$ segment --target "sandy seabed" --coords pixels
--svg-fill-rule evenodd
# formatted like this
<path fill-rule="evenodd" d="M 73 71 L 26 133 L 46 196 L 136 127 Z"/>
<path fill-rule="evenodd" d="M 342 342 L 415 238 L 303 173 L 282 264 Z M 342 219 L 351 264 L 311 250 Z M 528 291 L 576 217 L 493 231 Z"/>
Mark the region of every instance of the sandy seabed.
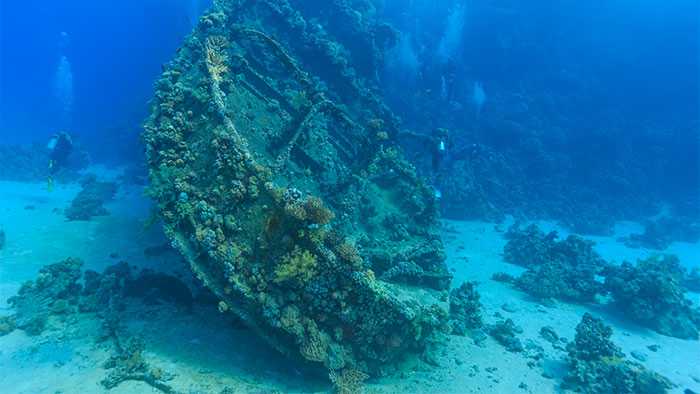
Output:
<path fill-rule="evenodd" d="M 526 346 L 541 347 L 545 355 L 542 363 L 534 365 L 526 353 L 510 353 L 489 337 L 478 346 L 470 337 L 450 336 L 432 366 L 417 360 L 408 360 L 402 371 L 390 377 L 370 380 L 364 390 L 368 393 L 558 393 L 560 380 L 566 372 L 565 353 L 540 337 L 539 330 L 544 326 L 552 326 L 561 337 L 573 339 L 576 326 L 585 311 L 601 317 L 615 330 L 613 339 L 629 357 L 633 351 L 646 357 L 645 366 L 669 378 L 677 387 L 671 391 L 680 393 L 686 388 L 700 393 L 700 342 L 667 337 L 622 319 L 607 306 L 560 303 L 544 305 L 507 285 L 490 279 L 494 272 L 519 273 L 523 269 L 504 262 L 502 256 L 506 223 L 444 221 L 443 235 L 455 286 L 467 280 L 479 282 L 485 324 L 509 317 L 524 330 L 520 338 Z M 0 226 L 7 234 L 7 245 L 0 252 L 0 315 L 10 314 L 6 300 L 15 294 L 22 282 L 33 279 L 42 266 L 71 257 L 81 258 L 85 263 L 84 268 L 98 271 L 122 259 L 137 267 L 149 267 L 179 275 L 187 275 L 187 270 L 180 258 L 172 252 L 148 257 L 143 249 L 164 244 L 165 240 L 157 225 L 146 229 L 145 224 L 150 214 L 150 206 L 140 187 L 122 187 L 116 199 L 106 207 L 112 214 L 86 222 L 67 222 L 62 213 L 79 190 L 79 185 L 60 185 L 51 193 L 43 183 L 0 182 Z M 309 377 L 292 363 L 271 350 L 260 340 L 229 318 L 208 307 L 198 307 L 185 311 L 165 304 L 132 310 L 125 325 L 130 334 L 142 337 L 146 343 L 145 359 L 173 377 L 168 384 L 183 393 L 261 393 L 325 393 L 331 386 L 321 377 Z M 99 383 L 107 375 L 102 363 L 110 357 L 109 347 L 95 340 L 99 325 L 98 319 L 87 318 L 64 325 L 70 329 L 49 331 L 33 338 L 19 330 L 0 338 L 0 392 L 5 394 L 24 393 L 152 393 L 157 391 L 142 382 L 126 382 L 107 392 Z M 645 257 L 656 252 L 645 249 L 631 249 L 616 241 L 618 237 L 641 230 L 637 223 L 619 223 L 612 237 L 588 237 L 597 242 L 596 249 L 607 260 L 618 262 Z M 688 269 L 700 264 L 700 244 L 673 243 L 666 253 L 677 254 Z M 539 222 L 545 230 L 556 229 L 565 237 L 567 232 L 548 222 Z M 695 305 L 700 304 L 700 294 L 688 293 Z M 657 352 L 649 351 L 647 345 L 660 345 Z M 116 174 L 102 170 L 99 176 L 110 177 Z"/>

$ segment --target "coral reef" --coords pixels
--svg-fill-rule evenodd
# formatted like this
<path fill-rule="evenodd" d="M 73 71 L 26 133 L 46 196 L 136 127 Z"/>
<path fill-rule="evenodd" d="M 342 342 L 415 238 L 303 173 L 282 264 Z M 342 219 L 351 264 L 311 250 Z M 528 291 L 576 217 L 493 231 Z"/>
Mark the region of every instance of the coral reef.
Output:
<path fill-rule="evenodd" d="M 480 296 L 476 289 L 476 282 L 464 282 L 461 286 L 450 291 L 449 313 L 452 332 L 458 335 L 465 335 L 472 330 L 481 328 L 483 324 L 481 313 L 481 309 Z"/>
<path fill-rule="evenodd" d="M 168 394 L 173 394 L 178 393 L 171 386 L 167 384 L 167 380 L 173 379 L 171 375 L 158 368 L 154 368 L 144 359 L 143 354 L 146 345 L 139 338 L 131 337 L 123 344 L 115 332 L 112 332 L 110 336 L 112 337 L 117 354 L 112 356 L 105 362 L 104 367 L 109 371 L 107 375 L 100 383 L 105 389 L 110 390 L 116 387 L 126 381 L 141 381 L 162 392 Z"/>
<path fill-rule="evenodd" d="M 128 380 L 141 381 L 165 393 L 177 392 L 166 383 L 172 376 L 160 369 L 151 366 L 143 356 L 145 345 L 138 338 L 130 337 L 124 342 L 121 338 L 125 330 L 122 326 L 123 314 L 128 300 L 137 300 L 142 306 L 158 302 L 165 302 L 185 308 L 191 307 L 193 300 L 189 287 L 173 276 L 144 269 L 135 276 L 127 263 L 121 262 L 108 267 L 101 273 L 89 270 L 81 272 L 82 261 L 70 258 L 60 262 L 46 266 L 40 270 L 36 280 L 24 283 L 16 295 L 8 300 L 14 311 L 14 315 L 0 317 L 0 335 L 5 335 L 18 327 L 30 335 L 39 335 L 49 327 L 62 331 L 87 315 L 99 318 L 104 334 L 103 340 L 108 339 L 113 342 L 114 355 L 107 360 L 103 367 L 109 371 L 101 383 L 105 389 L 111 389 Z"/>
<path fill-rule="evenodd" d="M 610 293 L 614 303 L 626 316 L 663 334 L 688 339 L 697 339 L 700 325 L 700 312 L 685 298 L 683 285 L 693 285 L 693 279 L 680 265 L 677 257 L 669 255 L 652 257 L 639 262 L 636 267 L 626 262 L 619 266 L 608 264 L 593 250 L 592 243 L 575 236 L 569 236 L 566 240 L 558 241 L 555 233 L 545 234 L 532 224 L 523 231 L 514 226 L 507 233 L 508 241 L 504 249 L 504 257 L 506 261 L 524 266 L 528 269 L 517 278 L 501 273 L 493 275 L 494 280 L 513 284 L 520 289 L 538 298 L 554 298 L 568 301 L 583 302 L 596 301 L 596 296 Z M 597 279 L 605 277 L 604 283 Z"/>
<path fill-rule="evenodd" d="M 83 261 L 73 258 L 69 258 L 63 261 L 48 265 L 42 268 L 34 281 L 25 282 L 16 294 L 7 301 L 14 310 L 14 314 L 4 319 L 5 322 L 25 331 L 30 335 L 39 335 L 46 329 L 51 319 L 77 313 L 97 313 L 106 317 L 122 310 L 125 297 L 137 298 L 147 304 L 166 302 L 189 308 L 194 301 L 188 286 L 173 276 L 144 269 L 135 276 L 126 261 L 108 267 L 101 273 L 90 270 L 82 271 Z"/>
<path fill-rule="evenodd" d="M 6 242 L 6 234 L 4 230 L 5 229 L 0 228 L 0 250 L 4 249 Z"/>
<path fill-rule="evenodd" d="M 682 284 L 686 274 L 677 257 L 672 255 L 650 257 L 639 261 L 636 266 L 628 262 L 624 262 L 620 267 L 609 267 L 605 281 L 605 287 L 610 293 L 614 301 L 614 305 L 626 316 L 641 324 L 651 328 L 662 334 L 685 339 L 698 339 L 698 331 L 700 327 L 700 311 L 691 304 L 685 297 L 685 290 Z"/>
<path fill-rule="evenodd" d="M 72 221 L 79 220 L 86 221 L 95 216 L 101 216 L 109 214 L 103 204 L 113 198 L 117 191 L 117 184 L 112 182 L 106 182 L 98 181 L 95 175 L 88 175 L 81 180 L 82 189 L 72 201 L 70 206 L 65 211 L 65 215 L 67 219 Z"/>
<path fill-rule="evenodd" d="M 645 228 L 643 234 L 632 234 L 621 239 L 627 247 L 638 248 L 642 247 L 659 250 L 664 250 L 673 242 L 685 242 L 694 243 L 700 240 L 700 223 L 689 217 L 665 216 L 658 219 L 645 222 Z"/>
<path fill-rule="evenodd" d="M 391 30 L 366 19 L 356 20 L 355 6 L 373 8 L 370 1 L 322 3 L 323 13 L 304 2 L 221 0 L 204 16 L 157 83 L 152 112 L 144 127 L 150 182 L 148 193 L 155 201 L 172 246 L 183 255 L 198 278 L 218 297 L 220 310 L 233 313 L 283 354 L 313 362 L 329 371 L 338 386 L 351 387 L 365 375 L 377 375 L 409 352 L 419 352 L 432 337 L 447 330 L 447 292 L 451 279 L 439 234 L 437 205 L 433 193 L 390 140 L 397 132 L 397 121 L 374 90 L 377 63 L 381 61 L 382 42 L 391 39 Z M 328 23 L 335 17 L 350 21 L 351 30 L 336 30 L 341 24 Z M 368 59 L 366 48 L 360 41 L 374 49 Z"/>
<path fill-rule="evenodd" d="M 640 364 L 624 359 L 624 355 L 616 345 L 611 341 L 612 329 L 601 320 L 585 313 L 576 328 L 575 340 L 567 346 L 568 355 L 567 360 L 569 370 L 564 382 L 563 386 L 580 392 L 593 394 L 616 393 L 626 394 L 649 393 L 666 393 L 671 387 L 671 383 L 665 378 L 651 371 L 647 370 Z"/>
<path fill-rule="evenodd" d="M 14 318 L 10 316 L 0 316 L 0 336 L 2 336 L 6 335 L 10 333 L 16 329 L 16 324 Z"/>
<path fill-rule="evenodd" d="M 297 248 L 284 257 L 282 262 L 275 270 L 275 277 L 274 281 L 278 283 L 293 280 L 302 286 L 316 275 L 317 261 L 316 257 L 310 252 L 307 250 L 302 251 Z"/>
<path fill-rule="evenodd" d="M 504 249 L 504 258 L 508 262 L 526 267 L 527 271 L 513 281 L 518 288 L 538 298 L 553 298 L 570 301 L 581 302 L 588 302 L 595 301 L 595 296 L 603 291 L 603 284 L 597 280 L 596 276 L 602 274 L 608 265 L 593 249 L 593 243 L 575 235 L 571 235 L 564 240 L 557 240 L 558 235 L 554 232 L 546 234 L 535 225 L 531 225 L 522 230 L 515 224 L 507 233 L 508 241 Z M 504 277 L 500 279 L 509 279 Z"/>
<path fill-rule="evenodd" d="M 17 295 L 10 298 L 8 302 L 15 311 L 13 318 L 17 328 L 24 330 L 28 335 L 39 335 L 44 331 L 51 316 L 65 314 L 77 309 L 78 299 L 81 289 L 80 284 L 82 261 L 70 258 L 63 261 L 46 266 L 39 271 L 36 280 L 24 283 L 19 290 Z"/>

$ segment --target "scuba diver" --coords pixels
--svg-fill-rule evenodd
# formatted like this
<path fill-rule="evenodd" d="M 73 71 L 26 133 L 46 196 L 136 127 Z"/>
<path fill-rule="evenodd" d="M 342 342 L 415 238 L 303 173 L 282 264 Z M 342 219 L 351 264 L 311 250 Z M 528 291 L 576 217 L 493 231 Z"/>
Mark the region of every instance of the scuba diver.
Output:
<path fill-rule="evenodd" d="M 47 147 L 49 151 L 49 164 L 48 187 L 49 191 L 53 191 L 53 177 L 62 169 L 67 167 L 68 163 L 68 159 L 73 150 L 73 142 L 71 136 L 65 132 L 60 132 L 52 136 L 49 141 Z"/>
<path fill-rule="evenodd" d="M 415 138 L 419 140 L 421 145 L 427 147 L 431 156 L 432 181 L 435 189 L 435 197 L 439 199 L 443 196 L 437 187 L 440 183 L 440 178 L 443 171 L 443 165 L 449 153 L 453 146 L 453 142 L 447 129 L 443 128 L 436 128 L 429 134 L 416 133 L 408 131 L 401 132 L 399 136 L 407 136 Z"/>
<path fill-rule="evenodd" d="M 433 177 L 433 183 L 435 190 L 435 196 L 438 200 L 442 197 L 442 193 L 438 187 L 440 187 L 444 164 L 449 154 L 453 147 L 453 142 L 447 129 L 443 128 L 436 128 L 431 134 L 429 147 L 430 147 L 431 160 Z"/>
<path fill-rule="evenodd" d="M 459 148 L 455 148 L 455 143 L 447 128 L 437 128 L 429 134 L 424 134 L 405 131 L 398 134 L 401 136 L 406 136 L 415 138 L 419 141 L 421 147 L 425 147 L 430 155 L 431 161 L 431 177 L 436 199 L 442 198 L 442 194 L 439 188 L 443 181 L 444 174 L 449 166 L 455 161 L 467 159 L 475 159 L 481 155 L 483 151 L 483 147 L 477 143 L 468 144 Z"/>
<path fill-rule="evenodd" d="M 449 130 L 442 128 L 435 128 L 428 138 L 429 147 L 431 158 L 432 171 L 434 176 L 439 175 L 448 154 L 448 150 L 452 149 L 453 145 L 449 135 Z"/>

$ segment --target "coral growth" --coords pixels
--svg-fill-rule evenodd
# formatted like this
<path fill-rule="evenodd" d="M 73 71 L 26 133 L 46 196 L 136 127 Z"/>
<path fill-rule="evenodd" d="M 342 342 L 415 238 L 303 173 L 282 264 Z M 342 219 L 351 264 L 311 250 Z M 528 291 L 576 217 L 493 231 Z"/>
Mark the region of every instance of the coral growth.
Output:
<path fill-rule="evenodd" d="M 75 259 L 67 259 L 63 261 L 49 265 L 41 269 L 38 274 L 36 280 L 24 283 L 19 290 L 17 295 L 10 298 L 8 302 L 15 310 L 14 320 L 18 328 L 23 330 L 30 335 L 40 335 L 46 327 L 50 316 L 57 314 L 62 314 L 76 309 L 81 288 L 80 284 L 82 261 Z"/>
<path fill-rule="evenodd" d="M 303 200 L 299 197 L 294 197 L 293 194 L 288 194 L 285 198 L 285 212 L 298 220 L 303 221 L 307 221 L 316 225 L 324 225 L 329 223 L 334 218 L 334 214 L 323 202 L 320 198 L 314 196 L 310 196 Z"/>
<path fill-rule="evenodd" d="M 664 250 L 673 242 L 685 242 L 694 243 L 700 240 L 700 223 L 689 217 L 664 216 L 658 219 L 647 221 L 645 225 L 644 232 L 640 234 L 632 234 L 621 239 L 627 247 L 638 248 L 642 247 L 659 250 Z"/>
<path fill-rule="evenodd" d="M 624 359 L 624 355 L 616 345 L 611 341 L 612 329 L 601 320 L 585 312 L 581 322 L 577 325 L 575 340 L 567 346 L 568 355 L 567 360 L 569 369 L 563 386 L 585 393 L 596 394 L 618 393 L 626 394 L 649 393 L 647 394 L 665 393 L 671 387 L 671 383 L 665 378 L 651 371 L 646 370 L 642 365 Z"/>
<path fill-rule="evenodd" d="M 107 215 L 108 213 L 103 204 L 113 198 L 117 191 L 117 184 L 112 182 L 104 182 L 98 181 L 95 175 L 90 175 L 81 180 L 82 189 L 73 200 L 70 205 L 65 211 L 65 215 L 67 219 L 72 221 L 77 220 L 89 220 L 95 216 Z"/>
<path fill-rule="evenodd" d="M 141 381 L 166 394 L 173 394 L 177 393 L 166 381 L 174 378 L 160 369 L 152 367 L 145 359 L 143 355 L 145 348 L 145 344 L 139 338 L 131 337 L 123 344 L 116 334 L 111 334 L 116 350 L 117 354 L 112 356 L 105 362 L 104 367 L 109 371 L 107 375 L 100 383 L 105 389 L 109 390 L 113 389 L 125 381 Z"/>
<path fill-rule="evenodd" d="M 303 285 L 316 275 L 317 266 L 318 264 L 317 259 L 310 251 L 297 248 L 285 256 L 280 264 L 275 270 L 275 277 L 274 281 L 279 283 L 293 280 L 297 282 L 297 284 Z"/>
<path fill-rule="evenodd" d="M 539 298 L 552 298 L 580 302 L 589 302 L 595 300 L 595 296 L 603 291 L 603 285 L 595 278 L 604 271 L 607 264 L 593 249 L 593 243 L 575 235 L 571 235 L 562 241 L 557 240 L 557 234 L 553 232 L 546 234 L 535 225 L 530 225 L 522 231 L 515 225 L 507 232 L 508 241 L 504 249 L 504 258 L 508 262 L 528 268 L 520 277 L 514 280 L 516 286 L 527 293 Z"/>
<path fill-rule="evenodd" d="M 127 380 L 142 381 L 165 393 L 176 393 L 166 382 L 172 377 L 162 370 L 150 366 L 143 356 L 144 343 L 136 338 L 130 338 L 125 342 L 120 339 L 121 324 L 127 300 L 131 298 L 144 303 L 165 302 L 184 307 L 191 307 L 192 297 L 188 287 L 176 278 L 165 274 L 144 270 L 134 277 L 128 264 L 123 262 L 108 267 L 101 273 L 88 270 L 81 273 L 82 261 L 70 258 L 61 262 L 49 265 L 41 269 L 36 279 L 23 284 L 17 295 L 8 300 L 15 313 L 10 316 L 0 317 L 0 335 L 6 334 L 18 327 L 30 335 L 40 335 L 47 327 L 64 330 L 85 316 L 97 317 L 101 322 L 105 338 L 113 340 L 115 353 L 103 366 L 110 371 L 100 383 L 108 390 Z"/>
<path fill-rule="evenodd" d="M 226 63 L 226 58 L 225 51 L 229 44 L 227 39 L 222 36 L 211 36 L 206 39 L 205 49 L 206 53 L 206 62 L 207 68 L 212 79 L 216 83 L 220 83 L 223 79 L 224 74 L 228 72 L 228 67 Z"/>
<path fill-rule="evenodd" d="M 52 320 L 77 313 L 96 313 L 106 318 L 110 315 L 118 312 L 123 306 L 125 297 L 137 298 L 149 303 L 166 302 L 188 307 L 192 305 L 192 297 L 188 287 L 175 277 L 149 270 L 144 270 L 133 276 L 128 263 L 123 262 L 107 267 L 101 274 L 91 270 L 81 271 L 83 263 L 80 259 L 69 258 L 63 261 L 45 266 L 39 272 L 36 279 L 23 284 L 17 294 L 8 300 L 15 312 L 6 320 L 31 335 L 39 335 L 47 328 Z"/>
<path fill-rule="evenodd" d="M 608 271 L 605 282 L 605 286 L 612 296 L 615 306 L 624 314 L 637 322 L 653 329 L 661 334 L 687 339 L 698 339 L 698 331 L 700 327 L 700 313 L 685 297 L 683 282 L 686 274 L 677 257 L 672 255 L 650 257 L 639 261 L 636 266 L 626 262 L 618 267 L 611 267 Z"/>
<path fill-rule="evenodd" d="M 360 394 L 364 381 L 370 376 L 365 373 L 357 369 L 346 368 L 339 372 L 332 369 L 329 374 L 329 378 L 334 385 L 335 389 L 338 394 Z"/>
<path fill-rule="evenodd" d="M 522 352 L 525 348 L 517 335 L 523 332 L 522 328 L 518 326 L 510 319 L 505 319 L 507 320 L 497 322 L 497 323 L 487 326 L 487 331 L 493 338 L 510 352 Z"/>
<path fill-rule="evenodd" d="M 472 330 L 481 328 L 483 324 L 481 313 L 481 309 L 480 296 L 476 289 L 476 282 L 464 282 L 460 287 L 453 289 L 450 293 L 450 305 L 449 309 L 452 332 L 458 335 L 465 335 Z"/>
<path fill-rule="evenodd" d="M 16 323 L 13 317 L 11 316 L 0 316 L 0 336 L 2 336 L 6 335 L 10 333 L 16 329 Z"/>

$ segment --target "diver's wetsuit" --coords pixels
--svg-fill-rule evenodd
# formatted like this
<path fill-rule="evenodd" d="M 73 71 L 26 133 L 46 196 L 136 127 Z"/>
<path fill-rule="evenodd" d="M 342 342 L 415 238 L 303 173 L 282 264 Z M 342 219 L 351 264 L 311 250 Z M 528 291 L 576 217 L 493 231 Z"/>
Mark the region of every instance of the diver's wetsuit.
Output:
<path fill-rule="evenodd" d="M 71 137 L 66 133 L 61 133 L 53 137 L 55 141 L 52 141 L 53 147 L 50 151 L 49 157 L 50 161 L 49 168 L 50 175 L 56 174 L 60 169 L 66 166 L 69 157 L 73 149 L 73 145 Z"/>
<path fill-rule="evenodd" d="M 430 140 L 430 146 L 432 161 L 433 174 L 440 174 L 442 170 L 443 164 L 448 155 L 448 152 L 452 150 L 453 146 L 453 143 L 447 130 L 442 128 L 439 128 L 431 133 Z"/>
<path fill-rule="evenodd" d="M 411 132 L 403 132 L 399 134 L 416 138 L 420 140 L 429 147 L 431 158 L 432 181 L 439 195 L 437 187 L 442 181 L 441 177 L 443 172 L 443 166 L 448 156 L 449 151 L 453 148 L 453 142 L 447 130 L 442 128 L 439 128 L 434 130 L 431 134 L 419 134 Z"/>

